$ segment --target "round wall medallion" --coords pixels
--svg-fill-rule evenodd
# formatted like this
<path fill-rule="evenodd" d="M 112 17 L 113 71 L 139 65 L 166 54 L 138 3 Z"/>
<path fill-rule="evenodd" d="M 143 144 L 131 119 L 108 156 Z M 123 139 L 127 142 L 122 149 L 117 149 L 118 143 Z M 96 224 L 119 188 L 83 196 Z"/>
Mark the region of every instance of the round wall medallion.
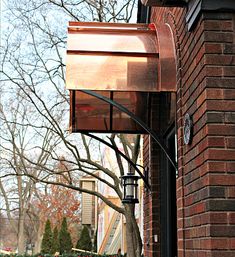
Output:
<path fill-rule="evenodd" d="M 184 118 L 184 125 L 183 129 L 184 135 L 184 143 L 187 145 L 191 143 L 192 139 L 192 131 L 193 125 L 192 120 L 189 114 L 187 112 Z"/>

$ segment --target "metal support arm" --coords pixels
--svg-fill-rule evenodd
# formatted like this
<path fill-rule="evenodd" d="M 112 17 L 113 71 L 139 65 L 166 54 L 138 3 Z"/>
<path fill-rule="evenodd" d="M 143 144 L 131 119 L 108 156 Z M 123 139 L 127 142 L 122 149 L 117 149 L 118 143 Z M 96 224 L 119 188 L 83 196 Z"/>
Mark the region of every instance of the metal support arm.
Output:
<path fill-rule="evenodd" d="M 146 178 L 137 166 L 139 166 L 145 170 L 143 166 L 135 164 L 131 159 L 130 159 L 122 152 L 116 147 L 106 141 L 101 138 L 89 133 L 85 132 L 83 132 L 83 134 L 95 139 L 96 140 L 101 142 L 106 145 L 112 149 L 118 154 L 124 158 L 136 171 L 143 180 L 146 186 L 150 191 L 151 189 L 151 188 L 149 184 L 147 179 Z"/>
<path fill-rule="evenodd" d="M 168 159 L 175 169 L 176 170 L 177 170 L 177 166 L 174 160 L 171 156 L 167 147 L 153 130 L 149 127 L 138 117 L 131 112 L 126 108 L 118 103 L 112 100 L 93 91 L 89 90 L 79 90 L 82 92 L 97 98 L 103 101 L 108 103 L 113 106 L 117 108 L 121 111 L 125 113 L 133 120 L 143 128 L 154 140 L 160 147 Z"/>

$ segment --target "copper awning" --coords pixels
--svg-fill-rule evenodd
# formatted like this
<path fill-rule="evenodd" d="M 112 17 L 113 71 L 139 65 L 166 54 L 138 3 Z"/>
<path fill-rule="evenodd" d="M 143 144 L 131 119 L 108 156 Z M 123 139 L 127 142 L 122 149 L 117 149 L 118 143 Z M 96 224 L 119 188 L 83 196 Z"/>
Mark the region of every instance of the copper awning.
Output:
<path fill-rule="evenodd" d="M 150 92 L 159 92 L 163 91 L 174 92 L 176 88 L 176 69 L 174 48 L 172 36 L 170 29 L 167 25 L 161 25 L 157 27 L 152 24 L 128 24 L 106 23 L 82 22 L 70 22 L 68 30 L 68 41 L 66 75 L 66 86 L 71 92 L 71 103 L 70 126 L 72 132 L 110 132 L 133 133 L 144 133 L 143 129 L 138 125 L 127 115 L 111 105 L 84 93 L 78 90 L 89 90 L 96 91 L 124 106 L 134 114 L 139 117 L 147 124 L 149 123 L 149 98 Z"/>
<path fill-rule="evenodd" d="M 68 30 L 67 62 L 66 66 L 66 88 L 72 90 L 86 89 L 95 90 L 128 91 L 161 92 L 159 91 L 175 91 L 176 79 L 176 72 L 174 46 L 170 29 L 167 25 L 161 25 L 156 27 L 152 24 L 126 24 L 83 22 L 70 22 Z"/>

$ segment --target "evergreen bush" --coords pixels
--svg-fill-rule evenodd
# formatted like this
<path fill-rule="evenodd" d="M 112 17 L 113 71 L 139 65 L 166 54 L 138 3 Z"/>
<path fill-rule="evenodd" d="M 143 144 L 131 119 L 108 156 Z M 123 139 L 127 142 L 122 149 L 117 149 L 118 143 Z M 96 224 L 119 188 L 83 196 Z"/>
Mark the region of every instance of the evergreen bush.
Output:
<path fill-rule="evenodd" d="M 79 240 L 77 242 L 76 248 L 79 249 L 89 251 L 93 250 L 92 249 L 92 244 L 90 235 L 89 230 L 87 226 L 84 226 L 81 233 Z"/>
<path fill-rule="evenodd" d="M 54 254 L 57 252 L 60 252 L 59 241 L 59 233 L 57 227 L 55 227 L 53 231 L 52 247 L 51 251 L 53 255 Z"/>
<path fill-rule="evenodd" d="M 42 241 L 41 246 L 41 253 L 46 254 L 50 254 L 52 249 L 52 237 L 53 237 L 52 233 L 50 220 L 47 220 L 45 226 L 45 228 Z"/>
<path fill-rule="evenodd" d="M 67 223 L 66 218 L 63 218 L 62 224 L 61 227 L 59 234 L 59 244 L 60 254 L 66 253 L 70 253 L 73 247 L 71 237 L 67 227 Z"/>

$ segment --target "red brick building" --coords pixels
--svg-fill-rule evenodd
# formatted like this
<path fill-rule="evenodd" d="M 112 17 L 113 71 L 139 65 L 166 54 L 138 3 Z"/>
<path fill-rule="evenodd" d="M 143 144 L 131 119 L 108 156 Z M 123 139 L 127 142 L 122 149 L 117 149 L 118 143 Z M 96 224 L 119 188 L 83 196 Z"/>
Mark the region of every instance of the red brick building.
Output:
<path fill-rule="evenodd" d="M 235 251 L 235 0 L 151 0 L 153 1 L 143 0 L 143 3 L 151 6 L 146 13 L 150 21 L 156 24 L 165 23 L 170 26 L 174 40 L 177 65 L 177 91 L 176 98 L 171 93 L 158 93 L 154 95 L 152 103 L 152 125 L 155 130 L 163 139 L 177 159 L 178 173 L 173 169 L 158 146 L 146 135 L 144 149 L 145 163 L 150 169 L 150 179 L 153 193 L 145 192 L 144 256 L 155 257 L 235 257 Z M 190 114 L 193 126 L 191 143 L 185 144 L 184 140 L 185 114 Z M 144 16 L 140 14 L 139 19 L 143 21 Z M 142 6 L 142 12 L 146 11 Z"/>
<path fill-rule="evenodd" d="M 172 166 L 159 146 L 149 136 L 145 136 L 144 151 L 144 163 L 149 169 L 149 180 L 151 184 L 151 192 L 145 190 L 144 213 L 144 257 L 235 257 L 235 251 L 235 0 L 141 0 L 148 8 L 139 3 L 138 21 L 144 23 L 155 23 L 157 34 L 161 24 L 165 24 L 171 30 L 176 64 L 170 69 L 166 69 L 166 65 L 160 64 L 156 71 L 152 68 L 153 78 L 162 82 L 161 71 L 164 70 L 164 81 L 175 92 L 171 93 L 163 87 L 151 93 L 151 103 L 150 126 L 157 134 L 169 149 L 171 156 L 175 157 L 178 167 L 177 172 Z M 73 132 L 85 131 L 106 132 L 128 132 L 127 129 L 119 129 L 120 124 L 129 124 L 125 119 L 116 121 L 109 106 L 103 110 L 108 112 L 106 123 L 100 114 L 96 117 L 85 115 L 83 122 L 77 123 L 75 107 L 71 107 L 74 125 Z M 148 61 L 141 71 L 130 65 L 128 72 L 126 64 L 124 71 L 131 74 L 134 82 L 144 87 L 147 81 L 153 84 L 148 74 L 152 61 Z M 108 90 L 110 99 L 116 99 L 110 91 L 109 82 L 104 89 L 103 77 L 107 77 L 107 67 L 111 66 L 110 59 L 101 67 L 106 67 L 98 78 L 94 77 L 93 69 L 89 69 L 88 77 L 95 81 L 88 81 L 89 86 L 94 84 L 98 81 L 102 81 L 100 88 L 94 87 L 93 90 Z M 132 84 L 132 79 L 126 78 L 120 82 L 121 74 L 117 74 L 116 69 L 112 69 L 113 74 L 118 77 L 117 82 L 112 90 L 123 91 L 118 86 Z M 71 80 L 75 86 L 68 89 L 76 91 L 84 88 L 78 87 L 74 78 L 77 62 L 73 61 L 70 70 Z M 136 57 L 146 54 L 145 59 L 157 53 L 148 51 L 148 44 L 144 44 L 144 53 L 140 51 Z M 71 45 L 70 51 L 72 58 L 79 56 L 77 43 Z M 81 92 L 72 92 L 72 104 L 75 106 Z M 124 88 L 123 100 L 126 100 L 127 91 L 133 91 L 133 88 Z M 93 104 L 89 99 L 82 96 L 82 104 Z M 147 32 L 146 26 L 142 24 L 136 31 Z M 162 54 L 159 41 L 156 41 L 160 60 Z M 175 73 L 176 67 L 176 84 L 169 83 Z M 165 64 L 172 63 L 170 58 L 165 55 Z M 165 41 L 164 53 L 167 53 L 167 40 L 165 36 Z M 127 27 L 131 30 L 132 25 L 117 25 L 120 27 Z M 100 24 L 91 26 L 100 27 L 105 26 Z M 97 50 L 95 43 L 92 53 Z M 149 26 L 151 34 L 154 26 Z M 91 50 L 85 48 L 86 55 Z M 121 42 L 122 49 L 127 46 Z M 149 43 L 156 42 L 150 38 Z M 101 42 L 109 42 L 107 38 Z M 130 56 L 133 52 L 123 55 Z M 140 89 L 134 91 L 149 91 Z M 118 56 L 122 52 L 118 49 Z M 78 25 L 71 23 L 72 27 Z M 136 43 L 131 47 L 136 48 Z"/>

